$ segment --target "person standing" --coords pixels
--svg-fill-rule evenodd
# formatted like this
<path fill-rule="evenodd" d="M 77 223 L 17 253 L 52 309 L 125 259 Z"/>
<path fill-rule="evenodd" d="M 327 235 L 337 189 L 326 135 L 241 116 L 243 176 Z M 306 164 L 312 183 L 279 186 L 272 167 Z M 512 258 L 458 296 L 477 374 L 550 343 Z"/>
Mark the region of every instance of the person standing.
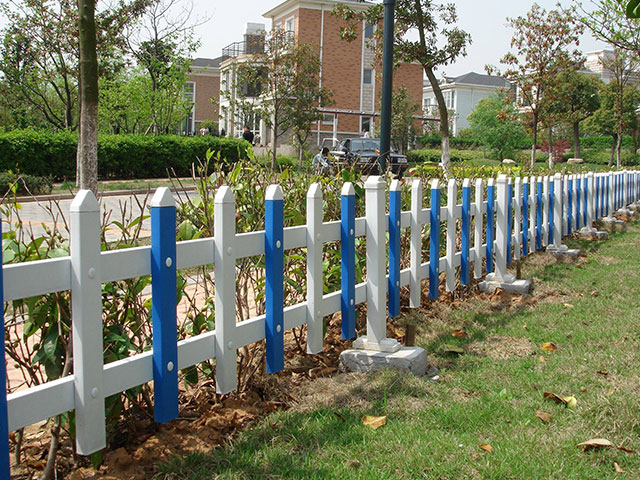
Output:
<path fill-rule="evenodd" d="M 249 127 L 245 125 L 243 135 L 243 139 L 250 143 L 252 146 L 254 141 L 254 136 L 253 132 L 250 131 Z"/>
<path fill-rule="evenodd" d="M 329 155 L 329 147 L 323 147 L 321 153 L 317 154 L 314 158 L 312 162 L 312 167 L 315 174 L 322 175 L 333 175 L 333 169 Z"/>

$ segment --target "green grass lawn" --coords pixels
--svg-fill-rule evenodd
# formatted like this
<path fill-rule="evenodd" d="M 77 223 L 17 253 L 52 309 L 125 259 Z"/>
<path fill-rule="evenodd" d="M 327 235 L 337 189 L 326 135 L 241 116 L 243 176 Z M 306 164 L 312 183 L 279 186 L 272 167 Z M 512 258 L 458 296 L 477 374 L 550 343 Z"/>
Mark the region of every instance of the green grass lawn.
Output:
<path fill-rule="evenodd" d="M 413 479 L 640 479 L 640 454 L 609 448 L 583 452 L 576 444 L 597 437 L 640 451 L 640 227 L 635 223 L 625 234 L 616 234 L 606 243 L 582 245 L 588 249 L 586 260 L 575 265 L 557 264 L 546 254 L 537 254 L 523 263 L 523 275 L 534 279 L 535 290 L 532 302 L 494 296 L 436 304 L 409 315 L 419 321 L 418 343 L 427 350 L 431 363 L 440 369 L 441 381 L 435 382 L 401 373 L 385 372 L 367 376 L 350 374 L 317 380 L 297 392 L 301 403 L 290 410 L 274 413 L 221 449 L 180 458 L 159 466 L 158 479 L 304 478 Z M 575 396 L 578 404 L 572 409 L 543 399 L 544 392 Z M 376 430 L 361 425 L 361 418 L 365 415 L 387 415 L 388 424 Z M 535 416 L 538 409 L 553 416 L 548 424 Z M 553 341 L 558 350 L 545 353 L 540 345 Z M 469 338 L 453 338 L 453 329 L 464 329 Z M 460 356 L 446 352 L 453 347 L 464 350 Z M 482 444 L 492 445 L 493 453 L 478 448 Z"/>

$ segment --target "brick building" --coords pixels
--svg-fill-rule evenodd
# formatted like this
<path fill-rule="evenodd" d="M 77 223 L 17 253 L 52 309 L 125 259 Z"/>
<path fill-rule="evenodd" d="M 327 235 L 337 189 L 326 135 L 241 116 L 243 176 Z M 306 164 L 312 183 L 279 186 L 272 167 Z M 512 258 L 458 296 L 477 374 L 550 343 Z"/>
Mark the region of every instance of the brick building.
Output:
<path fill-rule="evenodd" d="M 319 145 L 322 138 L 331 137 L 359 136 L 364 130 L 374 132 L 376 124 L 379 120 L 379 99 L 381 88 L 381 68 L 376 62 L 373 50 L 368 45 L 367 39 L 372 37 L 376 27 L 363 22 L 359 29 L 357 38 L 351 43 L 340 39 L 339 31 L 345 22 L 331 12 L 337 3 L 349 3 L 355 9 L 367 9 L 372 3 L 350 0 L 286 0 L 262 15 L 272 21 L 272 28 L 279 28 L 290 33 L 296 42 L 317 44 L 321 63 L 320 86 L 332 91 L 334 104 L 326 108 L 322 119 L 313 126 L 313 136 Z M 249 24 L 244 41 L 232 44 L 223 50 L 224 59 L 220 65 L 223 91 L 233 84 L 234 68 L 241 62 L 251 62 L 252 36 L 262 34 L 264 26 L 260 24 Z M 416 114 L 421 113 L 423 76 L 421 66 L 416 64 L 402 64 L 394 74 L 394 88 L 401 86 L 407 87 L 417 107 Z M 228 102 L 223 94 L 220 99 L 220 113 L 221 123 L 228 134 L 240 136 L 243 123 L 248 123 L 264 144 L 269 143 L 270 133 L 264 122 L 257 119 L 247 122 L 243 119 L 233 117 L 225 106 Z"/>
<path fill-rule="evenodd" d="M 185 90 L 185 95 L 187 99 L 193 102 L 193 107 L 192 111 L 185 121 L 183 131 L 186 135 L 191 135 L 195 134 L 199 131 L 201 122 L 209 120 L 218 122 L 219 118 L 219 110 L 218 106 L 211 102 L 210 99 L 218 99 L 220 94 L 220 63 L 224 60 L 224 56 L 213 59 L 201 58 L 194 59 L 191 66 Z"/>

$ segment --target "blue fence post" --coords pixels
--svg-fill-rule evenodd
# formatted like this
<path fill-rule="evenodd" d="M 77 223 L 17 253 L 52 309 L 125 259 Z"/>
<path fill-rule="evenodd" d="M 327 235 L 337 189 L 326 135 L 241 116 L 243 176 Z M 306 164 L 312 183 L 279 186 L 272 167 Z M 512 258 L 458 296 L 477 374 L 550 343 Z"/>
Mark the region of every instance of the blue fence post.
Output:
<path fill-rule="evenodd" d="M 576 230 L 581 229 L 581 196 L 582 180 L 581 175 L 577 175 L 576 178 L 576 221 L 575 219 L 576 226 Z"/>
<path fill-rule="evenodd" d="M 389 273 L 388 288 L 389 304 L 388 308 L 389 312 L 389 317 L 394 318 L 400 314 L 400 263 L 401 253 L 400 248 L 401 226 L 401 185 L 399 180 L 393 180 L 390 185 L 389 198 Z"/>
<path fill-rule="evenodd" d="M 529 232 L 529 223 L 528 225 L 529 217 L 529 177 L 525 176 L 523 181 L 523 185 L 522 202 L 523 206 L 522 223 L 522 256 L 525 257 L 528 255 L 529 246 L 528 242 Z"/>
<path fill-rule="evenodd" d="M 549 214 L 548 237 L 548 245 L 552 245 L 554 242 L 554 182 L 553 177 L 550 177 L 549 188 Z"/>
<path fill-rule="evenodd" d="M 507 208 L 506 212 L 507 216 L 507 242 L 506 261 L 507 265 L 511 264 L 512 260 L 512 242 L 513 220 L 513 186 L 511 176 L 508 179 L 508 193 Z"/>
<path fill-rule="evenodd" d="M 5 337 L 4 316 L 4 297 L 3 288 L 2 253 L 0 250 L 0 312 L 2 319 L 2 327 L 0 331 L 2 335 L 2 340 L 0 348 L 0 443 L 0 477 L 10 479 L 10 460 L 9 439 L 8 422 L 7 399 L 6 367 L 5 354 L 5 346 L 4 341 Z M 0 239 L 2 236 L 2 226 L 0 221 Z"/>
<path fill-rule="evenodd" d="M 588 175 L 583 175 L 583 225 L 591 227 L 588 224 L 588 211 L 589 185 L 590 181 Z"/>
<path fill-rule="evenodd" d="M 284 235 L 283 226 L 283 196 L 281 187 L 277 185 L 270 185 L 267 190 L 266 195 L 265 222 L 265 256 L 266 278 L 266 317 L 265 321 L 266 355 L 266 373 L 276 373 L 284 368 L 284 347 L 283 338 L 284 334 L 283 313 L 283 276 L 284 248 L 283 239 Z"/>
<path fill-rule="evenodd" d="M 601 197 L 600 199 L 601 194 L 600 179 L 601 178 L 599 174 L 596 174 L 595 179 L 595 216 L 594 220 L 596 220 L 600 218 L 601 206 Z"/>
<path fill-rule="evenodd" d="M 606 214 L 608 217 L 611 213 L 612 206 L 610 201 L 611 191 L 611 174 L 608 174 L 606 178 Z"/>
<path fill-rule="evenodd" d="M 354 339 L 356 334 L 355 329 L 355 190 L 351 182 L 344 184 L 341 195 L 341 302 L 342 322 L 341 326 L 343 339 Z"/>
<path fill-rule="evenodd" d="M 461 240 L 461 285 L 469 285 L 470 267 L 470 223 L 471 217 L 470 213 L 471 205 L 471 184 L 470 179 L 467 178 L 463 180 L 462 193 L 462 217 Z"/>
<path fill-rule="evenodd" d="M 494 222 L 495 210 L 495 181 L 492 177 L 488 182 L 487 193 L 487 214 L 486 237 L 486 274 L 494 272 L 494 262 L 493 258 L 495 234 L 495 226 Z"/>
<path fill-rule="evenodd" d="M 438 179 L 434 179 L 431 184 L 430 227 L 430 246 L 429 269 L 429 299 L 437 299 L 439 292 L 439 279 L 440 247 L 440 216 L 441 193 Z"/>
<path fill-rule="evenodd" d="M 177 348 L 177 306 L 176 253 L 176 206 L 171 191 L 166 187 L 160 187 L 156 192 L 151 202 L 151 253 L 152 299 L 153 359 L 154 397 L 154 420 L 162 424 L 178 417 L 178 371 Z"/>
<path fill-rule="evenodd" d="M 567 212 L 567 235 L 570 235 L 572 233 L 573 219 L 573 187 L 574 183 L 573 176 L 569 175 L 568 178 L 568 183 L 567 206 L 566 205 Z"/>

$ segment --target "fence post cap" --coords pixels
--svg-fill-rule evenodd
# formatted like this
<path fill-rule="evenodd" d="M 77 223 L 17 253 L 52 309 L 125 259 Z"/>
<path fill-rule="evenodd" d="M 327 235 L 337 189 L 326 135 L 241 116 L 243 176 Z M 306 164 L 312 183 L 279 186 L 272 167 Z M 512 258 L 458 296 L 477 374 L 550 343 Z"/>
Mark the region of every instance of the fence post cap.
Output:
<path fill-rule="evenodd" d="M 415 178 L 411 180 L 411 187 L 414 191 L 419 189 L 422 188 L 422 180 L 418 178 Z"/>
<path fill-rule="evenodd" d="M 537 182 L 540 183 L 544 182 L 543 181 L 543 177 L 542 176 L 538 176 L 537 178 Z"/>
<path fill-rule="evenodd" d="M 562 179 L 562 174 L 558 172 L 559 173 L 555 173 L 555 175 L 553 177 L 556 179 Z"/>
<path fill-rule="evenodd" d="M 476 188 L 481 188 L 483 183 L 483 179 L 481 178 L 477 178 L 475 182 Z"/>
<path fill-rule="evenodd" d="M 528 184 L 529 182 L 529 177 L 527 176 L 525 176 L 522 180 L 523 183 Z"/>
<path fill-rule="evenodd" d="M 589 172 L 585 175 L 588 177 L 593 177 L 594 175 L 594 173 L 593 172 Z"/>
<path fill-rule="evenodd" d="M 355 195 L 355 190 L 352 183 L 348 182 L 343 185 L 341 192 L 341 196 L 351 196 Z"/>
<path fill-rule="evenodd" d="M 390 185 L 390 191 L 400 191 L 401 189 L 401 184 L 399 180 L 397 179 L 393 179 Z"/>
<path fill-rule="evenodd" d="M 463 181 L 462 188 L 469 188 L 471 184 L 471 180 L 469 178 L 465 178 Z"/>
<path fill-rule="evenodd" d="M 380 176 L 369 176 L 366 181 L 365 184 L 365 189 L 384 189 L 385 187 L 385 183 Z"/>
<path fill-rule="evenodd" d="M 317 182 L 313 182 L 310 186 L 307 193 L 307 198 L 312 198 L 321 199 L 322 197 L 322 191 L 321 184 Z"/>
<path fill-rule="evenodd" d="M 70 212 L 99 212 L 99 205 L 97 200 L 95 196 L 91 190 L 80 190 L 76 195 L 71 203 L 70 208 Z"/>
<path fill-rule="evenodd" d="M 491 177 L 492 178 L 489 178 L 487 183 L 488 187 L 493 187 L 495 184 L 495 178 Z"/>
<path fill-rule="evenodd" d="M 283 194 L 280 185 L 274 184 L 270 185 L 269 185 L 266 191 L 265 199 L 269 201 L 283 200 Z"/>
<path fill-rule="evenodd" d="M 175 202 L 172 193 L 168 187 L 159 187 L 154 194 L 150 203 L 150 207 L 171 207 L 175 206 Z"/>
<path fill-rule="evenodd" d="M 508 181 L 507 176 L 506 174 L 499 174 L 497 179 L 497 183 L 505 183 L 505 185 Z"/>
<path fill-rule="evenodd" d="M 439 189 L 440 187 L 440 180 L 437 178 L 433 178 L 435 179 L 432 179 L 430 183 L 431 183 L 431 189 Z"/>
<path fill-rule="evenodd" d="M 450 188 L 455 187 L 457 184 L 457 182 L 455 178 L 450 178 L 448 181 L 447 185 L 449 189 Z"/>
<path fill-rule="evenodd" d="M 215 196 L 214 203 L 221 204 L 225 204 L 234 203 L 235 199 L 233 191 L 229 186 L 221 186 Z"/>

